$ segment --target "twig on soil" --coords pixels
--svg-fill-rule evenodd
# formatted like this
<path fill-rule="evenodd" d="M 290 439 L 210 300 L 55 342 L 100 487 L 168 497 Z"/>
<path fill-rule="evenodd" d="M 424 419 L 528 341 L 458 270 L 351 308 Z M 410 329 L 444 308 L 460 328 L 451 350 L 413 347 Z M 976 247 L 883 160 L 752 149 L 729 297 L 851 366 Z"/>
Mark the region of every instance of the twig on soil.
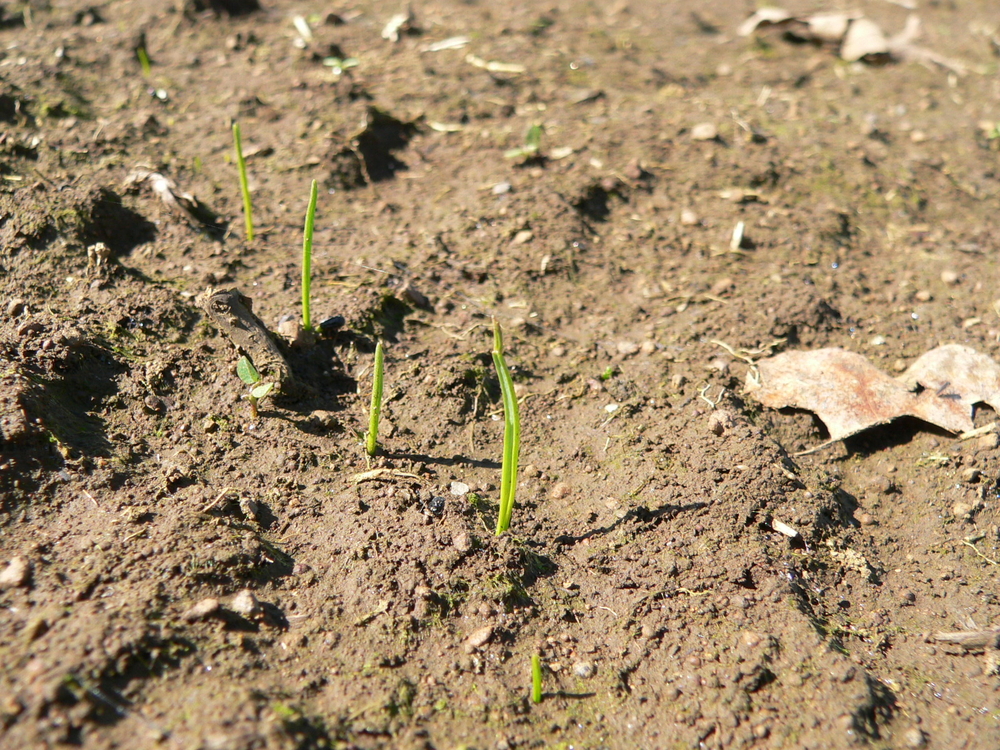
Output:
<path fill-rule="evenodd" d="M 933 635 L 934 639 L 939 642 L 957 645 L 967 651 L 978 650 L 984 650 L 988 648 L 1000 648 L 1000 630 L 987 630 L 983 631 L 970 631 L 946 633 L 940 632 Z"/>
<path fill-rule="evenodd" d="M 206 513 L 214 508 L 226 497 L 236 492 L 235 488 L 226 487 L 217 497 L 208 504 L 199 510 L 199 513 Z"/>
<path fill-rule="evenodd" d="M 383 468 L 379 468 L 352 475 L 351 480 L 355 485 L 367 481 L 372 481 L 376 480 L 383 481 L 387 481 L 392 478 L 402 478 L 421 479 L 418 475 L 413 474 L 394 469 Z"/>
<path fill-rule="evenodd" d="M 1000 566 L 1000 562 L 997 561 L 988 557 L 978 550 L 975 544 L 967 539 L 961 541 L 963 545 L 968 547 L 974 551 L 976 555 L 988 563 L 994 566 Z"/>
<path fill-rule="evenodd" d="M 293 379 L 291 369 L 267 328 L 252 311 L 252 301 L 236 289 L 210 290 L 200 298 L 201 305 L 212 321 L 234 345 L 239 350 L 246 354 L 260 373 L 266 374 L 268 380 L 278 383 L 278 390 L 285 394 L 295 390 L 298 384 Z"/>
<path fill-rule="evenodd" d="M 995 421 L 981 427 L 970 430 L 959 435 L 958 438 L 961 441 L 965 441 L 969 439 L 993 432 L 1000 422 Z"/>

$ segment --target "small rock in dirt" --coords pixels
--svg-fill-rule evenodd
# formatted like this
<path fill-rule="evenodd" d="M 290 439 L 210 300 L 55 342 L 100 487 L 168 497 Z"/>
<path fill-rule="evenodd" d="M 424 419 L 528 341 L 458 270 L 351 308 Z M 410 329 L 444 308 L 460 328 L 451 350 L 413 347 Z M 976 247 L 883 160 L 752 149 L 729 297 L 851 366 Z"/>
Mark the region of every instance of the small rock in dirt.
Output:
<path fill-rule="evenodd" d="M 312 567 L 306 563 L 300 562 L 296 562 L 293 567 L 292 572 L 293 575 L 303 575 L 311 571 Z"/>
<path fill-rule="evenodd" d="M 233 612 L 248 619 L 253 619 L 259 617 L 263 611 L 257 598 L 249 589 L 244 589 L 237 593 L 230 602 L 228 608 Z"/>
<path fill-rule="evenodd" d="M 993 450 L 1000 446 L 1000 434 L 994 433 L 990 433 L 979 437 L 976 442 L 976 450 Z"/>
<path fill-rule="evenodd" d="M 181 615 L 181 619 L 187 622 L 193 622 L 201 620 L 217 614 L 221 609 L 221 605 L 218 599 L 212 598 L 207 598 L 198 602 L 187 610 Z"/>
<path fill-rule="evenodd" d="M 453 481 L 450 485 L 450 491 L 452 495 L 461 497 L 469 493 L 470 489 L 469 485 L 463 482 Z"/>
<path fill-rule="evenodd" d="M 425 294 L 415 287 L 412 283 L 408 281 L 399 289 L 399 294 L 403 300 L 420 309 L 430 309 L 431 305 L 429 298 Z"/>
<path fill-rule="evenodd" d="M 623 173 L 629 180 L 638 181 L 644 178 L 648 173 L 643 168 L 638 159 L 632 159 L 626 166 L 623 171 Z"/>
<path fill-rule="evenodd" d="M 26 557 L 13 557 L 0 575 L 0 590 L 25 586 L 29 584 L 31 573 L 31 563 Z"/>
<path fill-rule="evenodd" d="M 24 323 L 17 328 L 16 332 L 19 337 L 26 338 L 41 332 L 44 328 L 42 324 L 36 321 L 29 321 Z"/>
<path fill-rule="evenodd" d="M 975 468 L 967 468 L 962 471 L 961 476 L 962 481 L 966 483 L 974 483 L 978 481 L 981 475 L 980 470 Z"/>
<path fill-rule="evenodd" d="M 862 526 L 871 526 L 876 525 L 877 521 L 871 514 L 867 513 L 862 513 L 858 518 L 858 520 Z"/>
<path fill-rule="evenodd" d="M 152 413 L 160 413 L 165 411 L 166 405 L 162 399 L 152 394 L 148 394 L 144 399 L 144 406 Z"/>
<path fill-rule="evenodd" d="M 551 499 L 562 499 L 568 496 L 571 490 L 569 485 L 564 482 L 557 482 L 552 488 L 550 492 Z"/>
<path fill-rule="evenodd" d="M 319 330 L 321 335 L 325 337 L 331 336 L 345 326 L 346 320 L 343 315 L 336 315 L 327 318 L 319 323 Z"/>
<path fill-rule="evenodd" d="M 718 138 L 718 130 L 715 124 L 710 122 L 700 123 L 694 126 L 691 131 L 691 139 L 697 141 L 710 141 Z"/>
<path fill-rule="evenodd" d="M 575 676 L 584 679 L 588 679 L 594 676 L 596 672 L 595 665 L 591 662 L 582 661 L 574 663 L 573 672 Z"/>
<path fill-rule="evenodd" d="M 201 428 L 204 433 L 210 434 L 215 432 L 219 430 L 219 425 L 217 421 L 210 417 L 208 417 L 203 420 L 201 424 Z"/>
<path fill-rule="evenodd" d="M 310 413 L 310 421 L 322 429 L 333 430 L 340 428 L 340 423 L 335 414 L 332 412 L 324 410 L 316 410 Z"/>
<path fill-rule="evenodd" d="M 491 191 L 493 195 L 497 196 L 506 194 L 510 192 L 512 188 L 511 183 L 507 182 L 501 182 L 494 185 Z"/>
<path fill-rule="evenodd" d="M 453 536 L 452 541 L 453 546 L 458 552 L 463 553 L 468 552 L 472 547 L 472 541 L 470 535 L 466 532 L 460 532 Z"/>
<path fill-rule="evenodd" d="M 754 648 L 760 644 L 762 640 L 762 636 L 756 632 L 750 631 L 744 631 L 741 636 L 741 642 L 749 648 Z"/>
<path fill-rule="evenodd" d="M 713 411 L 709 418 L 708 423 L 710 431 L 717 436 L 721 436 L 732 429 L 736 423 L 732 414 L 725 410 Z"/>
<path fill-rule="evenodd" d="M 717 297 L 721 296 L 732 291 L 735 287 L 735 282 L 729 277 L 723 277 L 715 282 L 710 289 L 710 294 Z"/>
<path fill-rule="evenodd" d="M 20 298 L 14 298 L 9 300 L 6 306 L 6 315 L 9 317 L 16 317 L 22 314 L 26 308 L 26 304 L 24 300 Z"/>
<path fill-rule="evenodd" d="M 952 270 L 946 270 L 941 273 L 940 277 L 942 282 L 946 284 L 951 285 L 957 284 L 961 276 L 956 272 Z"/>
<path fill-rule="evenodd" d="M 550 353 L 553 357 L 560 358 L 566 355 L 566 351 L 565 347 L 558 345 L 550 349 Z"/>
<path fill-rule="evenodd" d="M 288 339 L 292 347 L 303 348 L 310 346 L 315 343 L 315 334 L 310 331 L 306 331 L 297 319 L 286 319 L 279 322 L 278 327 L 278 333 Z"/>
<path fill-rule="evenodd" d="M 903 738 L 904 746 L 908 748 L 920 748 L 925 746 L 927 739 L 923 731 L 918 727 L 913 727 L 904 733 Z"/>
<path fill-rule="evenodd" d="M 534 236 L 533 232 L 529 230 L 522 230 L 516 233 L 512 241 L 513 244 L 518 245 L 526 244 L 532 240 Z"/>
<path fill-rule="evenodd" d="M 900 602 L 901 606 L 911 606 L 915 603 L 916 599 L 916 595 L 912 591 L 906 590 L 900 593 Z"/>
<path fill-rule="evenodd" d="M 926 290 L 918 290 L 914 295 L 916 300 L 922 302 L 927 302 L 932 301 L 933 297 L 930 291 Z"/>
<path fill-rule="evenodd" d="M 972 516 L 976 509 L 975 506 L 965 502 L 959 501 L 952 506 L 952 513 L 957 519 L 965 521 L 970 521 Z"/>
<path fill-rule="evenodd" d="M 639 345 L 631 341 L 621 341 L 617 343 L 616 348 L 619 354 L 623 356 L 631 356 L 639 352 Z"/>
<path fill-rule="evenodd" d="M 475 631 L 465 639 L 464 646 L 466 652 L 471 653 L 480 648 L 490 641 L 494 632 L 493 626 L 486 626 Z"/>
<path fill-rule="evenodd" d="M 699 217 L 697 215 L 693 210 L 687 209 L 683 209 L 680 215 L 680 224 L 687 226 L 693 226 L 700 223 Z"/>
<path fill-rule="evenodd" d="M 649 340 L 645 340 L 640 346 L 640 352 L 645 355 L 649 355 L 655 353 L 657 350 L 657 345 L 655 341 Z"/>
<path fill-rule="evenodd" d="M 683 387 L 688 381 L 684 375 L 680 374 L 675 374 L 671 376 L 669 383 L 672 390 L 677 391 Z"/>

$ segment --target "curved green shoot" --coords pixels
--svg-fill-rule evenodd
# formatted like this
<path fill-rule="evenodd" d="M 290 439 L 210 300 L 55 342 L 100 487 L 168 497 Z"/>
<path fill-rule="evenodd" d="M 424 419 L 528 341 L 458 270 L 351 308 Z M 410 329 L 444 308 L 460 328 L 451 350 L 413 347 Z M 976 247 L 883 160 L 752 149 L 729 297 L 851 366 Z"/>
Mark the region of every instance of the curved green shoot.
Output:
<path fill-rule="evenodd" d="M 254 233 L 252 211 L 252 202 L 249 188 L 245 161 L 242 148 L 240 127 L 238 122 L 233 122 L 233 135 L 241 189 L 244 207 L 246 232 L 246 237 L 247 241 L 253 241 L 254 237 Z"/>
<path fill-rule="evenodd" d="M 532 703 L 539 704 L 542 700 L 542 670 L 540 656 L 536 654 L 532 656 L 531 666 L 532 680 Z"/>
<path fill-rule="evenodd" d="M 377 344 L 375 354 L 373 384 L 370 409 L 369 430 L 366 436 L 366 451 L 369 456 L 375 456 L 378 449 L 378 432 L 383 393 L 384 367 L 384 359 L 383 344 L 381 340 Z"/>
<path fill-rule="evenodd" d="M 501 535 L 510 527 L 516 492 L 520 438 L 520 424 L 518 404 L 513 382 L 509 369 L 504 359 L 502 333 L 499 323 L 494 318 L 494 347 L 492 355 L 501 389 L 505 421 L 500 498 L 500 505 L 496 531 L 497 536 Z"/>
<path fill-rule="evenodd" d="M 304 230 L 302 264 L 302 304 L 303 330 L 312 331 L 310 307 L 311 279 L 312 252 L 314 224 L 318 192 L 318 184 L 314 178 L 311 184 L 309 201 L 305 221 Z"/>

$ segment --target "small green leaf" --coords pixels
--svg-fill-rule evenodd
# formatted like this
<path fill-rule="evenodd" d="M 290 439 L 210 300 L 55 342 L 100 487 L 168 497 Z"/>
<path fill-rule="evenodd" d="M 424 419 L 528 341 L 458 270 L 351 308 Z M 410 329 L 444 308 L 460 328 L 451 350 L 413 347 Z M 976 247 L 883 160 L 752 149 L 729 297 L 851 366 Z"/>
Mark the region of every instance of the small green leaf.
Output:
<path fill-rule="evenodd" d="M 535 153 L 539 150 L 541 143 L 541 138 L 543 130 L 541 125 L 535 123 L 527 132 L 525 141 L 526 145 L 526 148 L 531 150 L 531 153 Z"/>
<path fill-rule="evenodd" d="M 254 365 L 246 356 L 242 356 L 237 363 L 237 373 L 241 380 L 248 385 L 254 385 L 260 382 L 260 375 Z"/>
<path fill-rule="evenodd" d="M 259 401 L 263 399 L 272 391 L 274 384 L 272 383 L 266 383 L 257 386 L 251 390 L 251 397 Z"/>

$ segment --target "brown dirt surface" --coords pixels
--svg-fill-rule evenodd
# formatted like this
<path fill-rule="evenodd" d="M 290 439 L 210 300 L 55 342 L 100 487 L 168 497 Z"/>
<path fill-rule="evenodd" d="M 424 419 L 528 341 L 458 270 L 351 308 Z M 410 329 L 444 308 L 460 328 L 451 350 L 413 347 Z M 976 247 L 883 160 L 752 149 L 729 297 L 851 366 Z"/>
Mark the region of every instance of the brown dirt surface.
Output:
<path fill-rule="evenodd" d="M 381 33 L 405 2 L 14 0 L 0 5 L 0 744 L 5 748 L 502 748 L 980 748 L 1000 746 L 998 438 L 993 431 L 965 440 L 915 420 L 894 422 L 804 456 L 828 437 L 813 414 L 764 408 L 742 390 L 750 362 L 778 352 L 842 346 L 896 375 L 931 347 L 954 342 L 999 359 L 1000 37 L 994 0 L 919 3 L 922 47 L 941 57 L 846 64 L 832 48 L 794 40 L 779 28 L 737 36 L 752 3 L 634 0 L 489 3 L 473 0 L 418 1 L 395 43 Z M 311 179 L 320 181 L 311 297 L 314 321 L 343 316 L 325 336 L 276 349 L 291 375 L 252 419 L 227 330 L 254 316 L 270 331 L 299 316 L 302 227 Z M 510 533 L 495 537 L 503 421 L 489 326 L 502 323 L 523 419 L 520 484 Z M 381 455 L 368 461 L 362 448 L 376 339 L 387 342 Z M 247 242 L 230 128 L 241 123 L 258 237 Z M 893 35 L 906 27 L 908 2 L 851 3 Z M 207 315 L 207 289 L 237 289 L 249 302 L 245 318 Z M 538 153 L 507 157 L 534 124 L 543 127 Z M 543 701 L 530 702 L 531 656 L 543 661 Z M 997 417 L 980 407 L 977 428 Z"/>

